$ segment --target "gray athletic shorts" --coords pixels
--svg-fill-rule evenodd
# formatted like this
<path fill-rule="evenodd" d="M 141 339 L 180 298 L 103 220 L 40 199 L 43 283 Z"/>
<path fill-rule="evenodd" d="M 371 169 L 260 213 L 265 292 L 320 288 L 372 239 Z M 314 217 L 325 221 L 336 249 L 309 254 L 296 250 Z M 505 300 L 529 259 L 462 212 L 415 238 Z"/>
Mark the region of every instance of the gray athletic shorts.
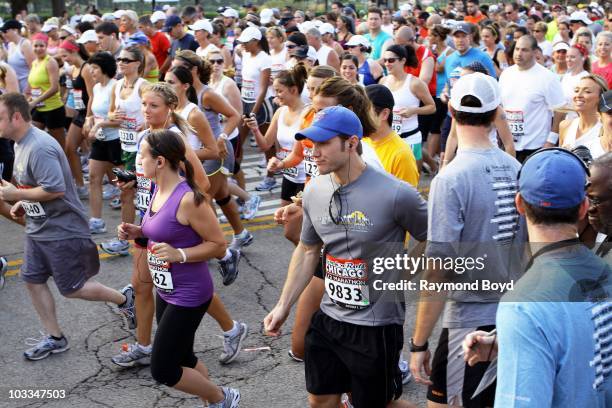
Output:
<path fill-rule="evenodd" d="M 223 160 L 204 160 L 203 165 L 204 169 L 207 176 L 211 176 L 215 174 L 220 170 L 226 175 L 230 175 L 233 174 L 235 164 L 235 160 L 234 151 L 232 143 L 228 140 L 225 141 L 226 147 L 228 152 L 226 158 Z"/>
<path fill-rule="evenodd" d="M 26 283 L 41 284 L 46 282 L 49 277 L 53 278 L 60 293 L 65 296 L 70 294 L 82 288 L 86 281 L 98 273 L 100 266 L 97 246 L 91 239 L 77 238 L 53 241 L 39 241 L 26 237 L 25 243 L 24 260 L 21 270 L 21 277 Z"/>

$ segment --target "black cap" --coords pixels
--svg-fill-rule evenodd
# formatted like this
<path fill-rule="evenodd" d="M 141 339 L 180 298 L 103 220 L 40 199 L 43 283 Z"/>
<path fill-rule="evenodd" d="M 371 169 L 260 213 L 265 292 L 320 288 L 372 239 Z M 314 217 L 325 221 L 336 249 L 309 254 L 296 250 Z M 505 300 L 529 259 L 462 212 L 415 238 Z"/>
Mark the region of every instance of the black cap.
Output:
<path fill-rule="evenodd" d="M 253 3 L 252 2 L 248 2 L 246 3 L 241 7 L 246 8 L 251 8 L 253 7 Z"/>
<path fill-rule="evenodd" d="M 382 109 L 387 108 L 393 110 L 395 103 L 393 95 L 390 89 L 383 85 L 379 84 L 373 84 L 365 87 L 366 93 L 368 98 L 372 103 L 375 106 Z"/>
<path fill-rule="evenodd" d="M 453 35 L 458 32 L 461 32 L 467 34 L 471 34 L 472 30 L 470 24 L 466 22 L 459 22 L 453 27 L 452 32 Z"/>
<path fill-rule="evenodd" d="M 282 17 L 279 22 L 280 25 L 284 25 L 288 23 L 294 19 L 294 16 L 291 14 L 283 14 Z"/>
<path fill-rule="evenodd" d="M 17 20 L 12 19 L 4 22 L 3 26 L 0 29 L 0 31 L 5 32 L 6 32 L 10 29 L 20 29 L 22 28 L 22 24 Z"/>
<path fill-rule="evenodd" d="M 308 57 L 308 47 L 307 45 L 305 46 L 299 46 L 293 49 L 290 53 L 291 56 L 301 59 L 304 59 Z"/>
<path fill-rule="evenodd" d="M 599 112 L 606 113 L 612 111 L 612 90 L 608 91 L 607 91 L 601 95 L 599 107 Z"/>

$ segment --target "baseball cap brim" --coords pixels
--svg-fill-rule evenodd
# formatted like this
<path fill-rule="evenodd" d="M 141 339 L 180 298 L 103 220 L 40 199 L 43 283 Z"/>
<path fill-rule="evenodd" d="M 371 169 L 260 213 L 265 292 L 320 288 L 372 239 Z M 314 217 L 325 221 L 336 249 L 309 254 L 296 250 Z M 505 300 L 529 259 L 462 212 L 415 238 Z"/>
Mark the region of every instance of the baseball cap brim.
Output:
<path fill-rule="evenodd" d="M 334 137 L 339 135 L 337 131 L 327 129 L 323 128 L 314 125 L 295 134 L 295 139 L 298 140 L 308 139 L 314 142 L 324 142 L 333 138 Z"/>

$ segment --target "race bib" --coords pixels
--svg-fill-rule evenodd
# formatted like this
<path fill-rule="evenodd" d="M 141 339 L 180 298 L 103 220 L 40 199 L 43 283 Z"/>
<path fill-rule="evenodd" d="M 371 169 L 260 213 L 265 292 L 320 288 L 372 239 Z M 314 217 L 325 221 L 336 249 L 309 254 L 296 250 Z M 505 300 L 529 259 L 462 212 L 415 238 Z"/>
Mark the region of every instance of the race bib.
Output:
<path fill-rule="evenodd" d="M 173 291 L 174 289 L 171 272 L 171 265 L 169 262 L 160 260 L 152 251 L 152 247 L 156 243 L 150 240 L 147 247 L 147 259 L 153 282 L 156 287 L 161 290 L 168 293 Z"/>
<path fill-rule="evenodd" d="M 369 295 L 369 288 L 367 282 L 367 265 L 365 261 L 358 259 L 350 260 L 338 259 L 326 253 L 325 274 L 325 288 L 329 297 L 333 303 L 343 308 L 355 310 L 362 310 L 370 306 Z"/>
<path fill-rule="evenodd" d="M 312 149 L 310 148 L 304 148 L 304 164 L 305 172 L 308 176 L 312 177 L 316 177 L 320 175 L 319 170 L 312 156 Z"/>
<path fill-rule="evenodd" d="M 256 81 L 243 79 L 242 84 L 241 95 L 243 100 L 248 101 L 254 101 L 255 99 L 255 82 Z"/>
<path fill-rule="evenodd" d="M 119 129 L 119 137 L 121 142 L 121 146 L 122 150 L 129 152 L 137 152 L 137 123 L 135 118 L 126 118 Z"/>
<path fill-rule="evenodd" d="M 46 214 L 40 202 L 22 201 L 22 207 L 28 217 L 35 219 L 42 219 L 46 218 Z"/>
<path fill-rule="evenodd" d="M 513 136 L 514 142 L 518 142 L 519 138 L 525 135 L 524 122 L 524 115 L 522 111 L 516 110 L 517 111 L 509 110 L 505 110 L 506 117 L 509 125 L 510 130 Z"/>
<path fill-rule="evenodd" d="M 152 179 L 148 178 L 142 176 L 137 174 L 137 180 L 136 203 L 136 208 L 142 211 L 146 211 L 149 207 L 151 199 L 152 185 Z"/>
<path fill-rule="evenodd" d="M 43 94 L 42 89 L 38 88 L 31 88 L 31 93 L 32 99 L 34 99 L 38 98 Z M 40 102 L 36 104 L 36 107 L 42 107 L 44 106 L 44 102 Z"/>
<path fill-rule="evenodd" d="M 287 176 L 289 177 L 296 178 L 298 177 L 298 169 L 296 165 L 295 167 L 285 168 L 282 169 L 282 173 Z M 277 157 L 280 161 L 284 159 L 289 155 L 290 151 L 286 149 L 282 148 L 281 149 L 277 151 Z"/>
<path fill-rule="evenodd" d="M 74 107 L 74 109 L 78 110 L 82 110 L 86 109 L 86 107 L 83 100 L 83 95 L 82 90 L 79 90 L 73 89 Z"/>
<path fill-rule="evenodd" d="M 398 134 L 399 135 L 401 135 L 402 131 L 402 117 L 399 113 L 393 112 L 392 130 Z"/>
<path fill-rule="evenodd" d="M 104 132 L 102 128 L 98 128 L 97 132 L 96 130 L 95 138 L 100 141 L 105 141 L 106 137 Z M 99 123 L 103 121 L 103 119 L 101 116 L 95 115 L 94 116 L 94 122 L 95 124 Z"/>

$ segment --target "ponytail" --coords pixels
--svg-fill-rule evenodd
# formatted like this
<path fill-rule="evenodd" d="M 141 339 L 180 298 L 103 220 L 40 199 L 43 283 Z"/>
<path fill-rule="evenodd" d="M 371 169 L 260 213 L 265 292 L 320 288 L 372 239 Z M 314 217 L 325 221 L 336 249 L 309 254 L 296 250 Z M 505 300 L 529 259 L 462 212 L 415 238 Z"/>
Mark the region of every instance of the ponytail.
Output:
<path fill-rule="evenodd" d="M 195 135 L 195 131 L 187 121 L 186 119 L 185 119 L 176 112 L 173 110 L 171 110 L 171 118 L 173 122 L 185 136 L 189 133 L 194 133 Z"/>
<path fill-rule="evenodd" d="M 205 195 L 201 192 L 194 179 L 194 170 L 192 164 L 187 160 L 185 156 L 180 159 L 183 163 L 185 170 L 185 175 L 186 181 L 189 186 L 193 192 L 194 196 L 194 201 L 197 207 L 205 200 Z"/>

